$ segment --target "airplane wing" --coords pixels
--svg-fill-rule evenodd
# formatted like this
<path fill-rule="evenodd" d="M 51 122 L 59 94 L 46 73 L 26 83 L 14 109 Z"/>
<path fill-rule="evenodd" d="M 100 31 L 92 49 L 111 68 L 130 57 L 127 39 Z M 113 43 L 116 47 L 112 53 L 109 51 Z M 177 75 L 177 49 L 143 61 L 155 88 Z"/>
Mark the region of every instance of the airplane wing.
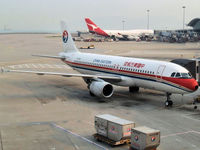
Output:
<path fill-rule="evenodd" d="M 40 75 L 55 75 L 67 77 L 80 77 L 94 79 L 99 79 L 112 80 L 117 82 L 118 80 L 118 82 L 121 81 L 121 77 L 117 76 L 100 75 L 96 75 L 84 74 L 77 74 L 65 73 L 53 72 L 49 72 L 35 71 L 19 70 L 10 70 L 2 68 L 1 67 L 1 71 L 2 73 L 7 72 L 25 73 L 35 74 Z"/>

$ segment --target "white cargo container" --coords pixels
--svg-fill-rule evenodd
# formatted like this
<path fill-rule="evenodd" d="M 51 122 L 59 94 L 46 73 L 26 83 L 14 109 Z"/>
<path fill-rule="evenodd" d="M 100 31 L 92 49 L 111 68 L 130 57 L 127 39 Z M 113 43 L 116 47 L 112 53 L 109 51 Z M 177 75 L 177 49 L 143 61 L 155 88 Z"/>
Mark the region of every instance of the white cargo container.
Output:
<path fill-rule="evenodd" d="M 141 150 L 150 150 L 155 149 L 159 146 L 160 142 L 160 131 L 158 130 L 152 129 L 148 127 L 143 126 L 141 127 L 132 128 L 131 135 L 131 147 L 132 149 Z"/>
<path fill-rule="evenodd" d="M 135 123 L 134 122 L 119 118 L 112 115 L 106 114 L 102 115 L 99 115 L 95 116 L 95 128 L 97 132 L 97 134 L 101 135 L 105 137 L 114 141 L 119 141 L 123 139 L 129 138 L 130 140 L 131 132 L 131 128 L 133 128 L 135 127 Z"/>

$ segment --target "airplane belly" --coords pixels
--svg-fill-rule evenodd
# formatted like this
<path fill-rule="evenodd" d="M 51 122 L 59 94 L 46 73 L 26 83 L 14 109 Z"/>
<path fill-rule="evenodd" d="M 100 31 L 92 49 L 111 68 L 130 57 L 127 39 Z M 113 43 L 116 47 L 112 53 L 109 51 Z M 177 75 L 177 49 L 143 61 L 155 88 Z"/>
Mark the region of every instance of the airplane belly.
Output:
<path fill-rule="evenodd" d="M 136 86 L 144 88 L 156 90 L 164 92 L 172 93 L 183 94 L 187 93 L 187 92 L 178 87 L 176 87 L 166 84 L 162 82 L 156 81 L 157 80 L 151 81 L 145 80 L 133 78 L 126 77 L 122 77 L 122 81 L 121 82 L 114 84 L 116 85 L 128 87 L 132 86 Z"/>
<path fill-rule="evenodd" d="M 136 86 L 136 79 L 128 77 L 122 77 L 124 76 L 121 77 L 122 81 L 115 84 L 115 85 L 128 87 L 131 86 Z"/>
<path fill-rule="evenodd" d="M 153 89 L 164 92 L 171 93 L 183 94 L 187 93 L 187 91 L 180 89 L 182 88 L 177 87 L 167 84 L 160 82 L 154 82 L 153 84 L 152 82 Z"/>
<path fill-rule="evenodd" d="M 188 92 L 184 90 L 180 87 L 179 86 L 175 86 L 172 84 L 168 84 L 162 81 L 163 80 L 151 79 L 147 80 L 147 79 L 134 78 L 130 77 L 122 76 L 121 77 L 122 80 L 119 82 L 110 82 L 110 83 L 115 85 L 128 87 L 132 86 L 136 86 L 144 88 L 156 90 L 169 93 L 185 94 L 188 93 Z M 94 70 L 90 70 L 82 68 L 75 68 L 74 66 L 74 69 L 83 74 L 99 75 L 103 73 L 102 72 L 101 72 Z M 104 73 L 102 74 L 105 75 L 105 74 L 110 75 L 109 73 Z"/>

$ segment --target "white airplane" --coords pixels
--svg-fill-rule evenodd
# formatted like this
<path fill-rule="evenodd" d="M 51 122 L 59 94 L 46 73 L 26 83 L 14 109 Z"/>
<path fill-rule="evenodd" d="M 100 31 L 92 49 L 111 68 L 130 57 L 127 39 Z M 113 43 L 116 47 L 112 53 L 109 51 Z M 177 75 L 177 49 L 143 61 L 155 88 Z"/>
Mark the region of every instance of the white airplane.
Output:
<path fill-rule="evenodd" d="M 93 33 L 107 37 L 110 37 L 114 39 L 116 38 L 120 39 L 131 40 L 138 40 L 142 37 L 153 37 L 154 33 L 154 31 L 152 30 L 144 30 L 140 29 L 130 30 L 103 30 L 99 27 L 92 21 L 89 18 L 85 18 L 86 23 L 90 33 Z"/>
<path fill-rule="evenodd" d="M 198 89 L 198 84 L 196 80 L 192 78 L 188 70 L 176 64 L 169 62 L 160 61 L 147 59 L 142 59 L 126 57 L 113 56 L 109 55 L 103 55 L 79 52 L 74 43 L 72 39 L 71 35 L 64 22 L 61 22 L 62 34 L 62 40 L 64 52 L 60 52 L 58 56 L 41 55 L 35 55 L 35 56 L 51 58 L 60 59 L 65 63 L 80 73 L 75 74 L 54 72 L 26 71 L 28 70 L 8 70 L 2 69 L 3 72 L 33 73 L 40 75 L 57 75 L 67 77 L 82 77 L 87 84 L 91 95 L 106 98 L 112 97 L 114 90 L 113 85 L 128 87 L 130 92 L 135 92 L 139 90 L 139 87 L 157 90 L 167 93 L 167 99 L 165 103 L 166 107 L 168 106 L 172 106 L 173 102 L 171 101 L 170 96 L 172 93 L 183 94 L 194 92 Z"/>

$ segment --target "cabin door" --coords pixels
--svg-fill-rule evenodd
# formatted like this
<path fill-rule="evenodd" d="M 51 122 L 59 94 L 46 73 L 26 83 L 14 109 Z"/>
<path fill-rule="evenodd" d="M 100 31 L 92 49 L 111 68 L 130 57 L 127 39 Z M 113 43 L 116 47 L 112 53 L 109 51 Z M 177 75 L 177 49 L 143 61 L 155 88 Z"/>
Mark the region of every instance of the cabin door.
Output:
<path fill-rule="evenodd" d="M 165 65 L 160 65 L 157 70 L 156 75 L 157 79 L 159 80 L 160 79 L 161 81 L 163 73 L 166 67 Z"/>

